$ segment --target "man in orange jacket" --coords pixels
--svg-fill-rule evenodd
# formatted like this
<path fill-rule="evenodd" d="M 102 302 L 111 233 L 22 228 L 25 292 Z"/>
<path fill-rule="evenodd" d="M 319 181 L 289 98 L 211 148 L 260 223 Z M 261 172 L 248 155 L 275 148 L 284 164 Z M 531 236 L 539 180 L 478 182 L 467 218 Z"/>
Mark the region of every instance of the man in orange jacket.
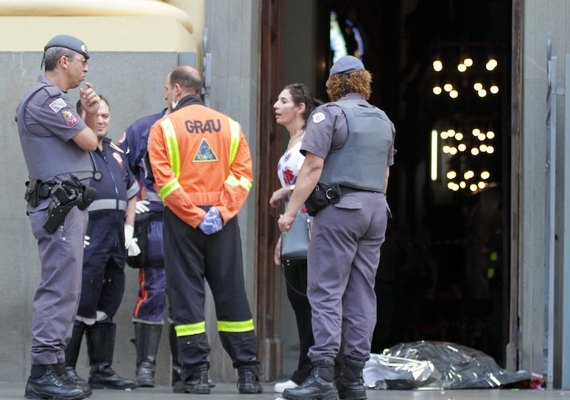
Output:
<path fill-rule="evenodd" d="M 204 278 L 208 283 L 214 298 L 221 342 L 238 371 L 238 389 L 240 393 L 256 394 L 263 392 L 259 380 L 259 363 L 257 359 L 257 342 L 251 313 L 245 292 L 239 227 L 236 216 L 246 200 L 252 184 L 252 165 L 249 147 L 239 124 L 227 116 L 205 106 L 199 97 L 202 85 L 200 73 L 190 66 L 180 66 L 171 71 L 166 78 L 165 93 L 173 112 L 156 122 L 150 130 L 148 151 L 156 188 L 164 204 L 164 254 L 168 293 L 177 339 L 185 391 L 189 393 L 210 394 L 208 379 L 208 357 L 210 349 L 206 333 L 204 310 L 205 289 Z"/>

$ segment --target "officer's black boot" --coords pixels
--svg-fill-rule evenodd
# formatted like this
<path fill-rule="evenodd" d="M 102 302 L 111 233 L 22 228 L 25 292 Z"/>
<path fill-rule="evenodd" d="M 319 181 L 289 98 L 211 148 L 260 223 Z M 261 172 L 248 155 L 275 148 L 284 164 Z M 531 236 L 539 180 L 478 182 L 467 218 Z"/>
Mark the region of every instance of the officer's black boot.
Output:
<path fill-rule="evenodd" d="M 135 333 L 135 343 L 137 355 L 137 361 L 136 380 L 139 387 L 155 387 L 155 382 L 154 378 L 155 374 L 156 357 L 162 331 L 162 325 L 149 324 L 137 322 L 134 323 Z"/>
<path fill-rule="evenodd" d="M 334 368 L 335 363 L 331 360 L 320 360 L 312 363 L 313 365 L 310 376 L 298 387 L 291 389 L 286 389 L 283 393 L 283 398 L 290 400 L 338 400 L 338 393 L 335 386 L 334 377 L 335 373 Z"/>
<path fill-rule="evenodd" d="M 238 367 L 238 380 L 237 384 L 238 390 L 240 394 L 258 394 L 263 392 L 263 389 L 259 381 L 259 364 L 254 364 L 250 365 L 245 365 Z"/>
<path fill-rule="evenodd" d="M 79 400 L 83 399 L 87 396 L 85 392 L 66 377 L 64 364 L 54 364 L 50 365 L 33 365 L 31 371 L 30 377 L 28 379 L 25 390 L 25 397 L 29 399 L 50 399 L 73 400 Z"/>
<path fill-rule="evenodd" d="M 208 382 L 208 373 L 209 365 L 205 364 L 192 369 L 190 373 L 188 378 L 183 381 L 182 387 L 182 391 L 178 391 L 178 392 L 194 394 L 210 394 L 210 386 Z M 174 393 L 177 388 L 174 387 L 173 389 Z"/>
<path fill-rule="evenodd" d="M 171 383 L 174 393 L 185 393 L 184 382 L 182 379 L 182 366 L 179 360 L 178 352 L 177 337 L 175 329 L 173 324 L 169 324 L 169 344 L 171 356 Z"/>
<path fill-rule="evenodd" d="M 367 399 L 362 372 L 365 364 L 364 362 L 355 361 L 345 357 L 344 363 L 344 367 L 338 379 L 336 380 L 338 392 L 341 399 L 354 400 L 363 400 Z"/>
<path fill-rule="evenodd" d="M 106 388 L 123 390 L 133 388 L 137 386 L 136 382 L 132 380 L 120 377 L 111 367 L 113 358 L 116 329 L 116 325 L 109 323 L 101 324 L 97 323 L 86 330 L 86 334 L 88 353 L 91 367 L 90 371 L 89 382 L 92 388 L 97 389 Z"/>
<path fill-rule="evenodd" d="M 83 322 L 76 321 L 73 326 L 72 335 L 65 352 L 65 372 L 69 380 L 70 380 L 85 392 L 86 396 L 90 396 L 92 394 L 92 390 L 88 382 L 77 374 L 76 370 L 76 366 L 81 346 L 81 343 L 86 326 Z"/>

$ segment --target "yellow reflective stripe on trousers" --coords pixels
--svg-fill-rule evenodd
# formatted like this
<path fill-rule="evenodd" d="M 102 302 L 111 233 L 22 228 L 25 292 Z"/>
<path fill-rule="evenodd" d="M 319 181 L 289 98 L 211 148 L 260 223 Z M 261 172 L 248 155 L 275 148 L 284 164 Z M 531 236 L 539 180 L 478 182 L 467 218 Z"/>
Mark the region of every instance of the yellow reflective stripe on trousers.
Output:
<path fill-rule="evenodd" d="M 180 188 L 181 188 L 181 186 L 178 181 L 177 178 L 173 178 L 173 179 L 160 188 L 158 194 L 162 201 L 164 201 L 166 197 L 176 190 Z"/>
<path fill-rule="evenodd" d="M 175 326 L 176 336 L 178 337 L 183 336 L 187 336 L 200 334 L 206 332 L 206 326 L 205 321 L 197 323 L 182 325 Z"/>
<path fill-rule="evenodd" d="M 223 332 L 245 332 L 254 330 L 254 324 L 252 319 L 247 321 L 218 321 L 217 323 L 218 327 L 218 331 Z"/>
<path fill-rule="evenodd" d="M 178 145 L 175 131 L 172 122 L 169 118 L 165 118 L 160 124 L 163 130 L 165 136 L 166 144 L 168 148 L 171 168 L 177 178 L 180 176 L 180 157 Z"/>
<path fill-rule="evenodd" d="M 230 127 L 231 139 L 230 148 L 229 163 L 230 167 L 233 163 L 239 146 L 240 136 L 240 127 L 239 123 L 235 121 L 228 117 Z"/>

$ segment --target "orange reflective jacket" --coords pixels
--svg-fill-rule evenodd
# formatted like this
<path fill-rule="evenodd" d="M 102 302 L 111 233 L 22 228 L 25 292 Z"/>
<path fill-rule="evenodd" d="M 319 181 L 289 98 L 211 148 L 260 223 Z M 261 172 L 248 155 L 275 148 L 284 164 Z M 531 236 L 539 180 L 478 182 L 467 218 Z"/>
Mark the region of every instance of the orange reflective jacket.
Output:
<path fill-rule="evenodd" d="M 201 105 L 194 104 L 185 107 L 157 121 L 150 130 L 148 149 L 157 192 L 166 206 L 180 218 L 196 229 L 206 214 L 199 206 L 217 206 L 225 224 L 237 214 L 245 202 L 252 184 L 252 164 L 250 151 L 239 123 L 221 113 Z"/>

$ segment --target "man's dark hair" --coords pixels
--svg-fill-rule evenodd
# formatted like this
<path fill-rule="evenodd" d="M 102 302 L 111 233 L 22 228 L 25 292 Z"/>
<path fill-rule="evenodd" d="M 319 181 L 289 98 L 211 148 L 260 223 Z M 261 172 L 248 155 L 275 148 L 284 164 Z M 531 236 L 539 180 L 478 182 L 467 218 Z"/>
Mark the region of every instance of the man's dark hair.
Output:
<path fill-rule="evenodd" d="M 178 84 L 185 89 L 193 89 L 200 93 L 202 88 L 202 80 L 200 76 L 199 72 L 192 68 L 185 66 L 179 66 L 172 70 L 169 80 L 171 86 Z"/>
<path fill-rule="evenodd" d="M 84 111 L 80 100 L 77 100 L 76 105 L 76 111 L 79 116 L 83 116 L 82 115 Z M 99 94 L 99 96 L 100 100 L 105 102 L 108 106 L 110 112 L 110 104 L 106 97 L 103 97 L 105 96 Z"/>

